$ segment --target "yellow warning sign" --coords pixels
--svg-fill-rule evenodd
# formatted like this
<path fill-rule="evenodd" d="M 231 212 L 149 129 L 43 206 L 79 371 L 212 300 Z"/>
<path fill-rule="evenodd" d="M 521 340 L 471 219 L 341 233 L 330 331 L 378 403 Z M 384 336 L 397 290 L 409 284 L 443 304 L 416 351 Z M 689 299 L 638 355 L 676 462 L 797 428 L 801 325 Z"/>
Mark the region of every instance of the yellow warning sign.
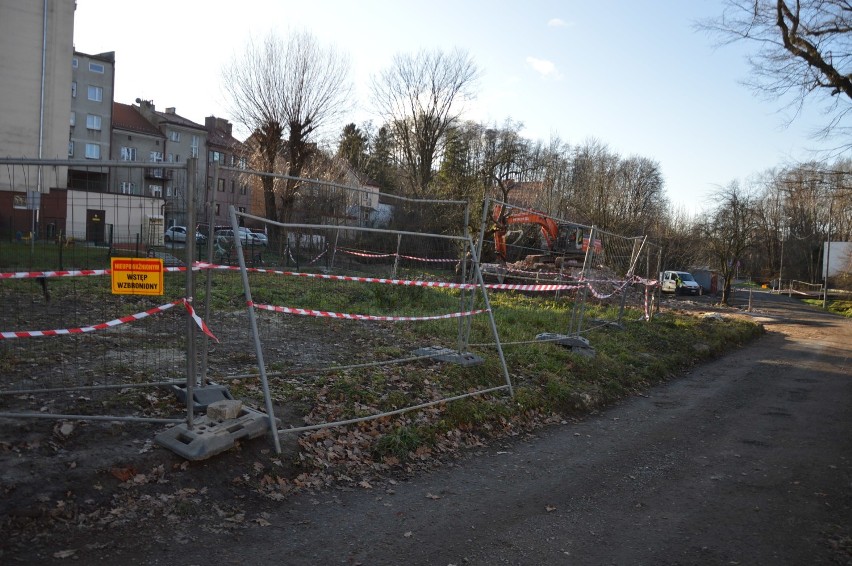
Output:
<path fill-rule="evenodd" d="M 164 295 L 163 260 L 158 258 L 111 258 L 111 268 L 112 294 Z"/>

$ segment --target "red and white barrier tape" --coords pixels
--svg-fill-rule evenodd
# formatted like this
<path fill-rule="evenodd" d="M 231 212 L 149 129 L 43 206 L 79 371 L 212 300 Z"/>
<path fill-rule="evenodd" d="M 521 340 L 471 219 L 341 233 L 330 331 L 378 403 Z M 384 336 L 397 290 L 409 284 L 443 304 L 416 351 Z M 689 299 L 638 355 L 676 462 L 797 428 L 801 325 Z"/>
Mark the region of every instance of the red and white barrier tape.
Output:
<path fill-rule="evenodd" d="M 255 272 L 289 276 L 353 282 L 388 284 L 406 286 L 472 290 L 479 288 L 478 284 L 464 284 L 445 282 L 408 280 L 347 276 L 315 273 L 284 271 L 259 268 L 247 268 L 248 271 Z M 530 291 L 535 292 L 543 292 L 563 290 L 574 290 L 582 287 L 577 285 L 561 285 L 551 284 L 531 285 L 509 284 L 486 284 L 485 287 L 489 289 Z M 239 270 L 239 266 L 216 265 L 204 263 L 198 263 L 195 265 L 202 269 L 214 269 Z"/>
<path fill-rule="evenodd" d="M 429 263 L 460 263 L 460 259 L 450 259 L 428 258 L 424 258 L 413 256 L 404 255 L 400 255 L 400 257 L 411 260 Z"/>
<path fill-rule="evenodd" d="M 516 274 L 527 275 L 540 276 L 559 277 L 570 278 L 570 273 L 566 272 L 556 272 L 534 271 L 527 271 L 518 269 L 508 268 L 504 268 L 507 274 L 511 273 Z"/>
<path fill-rule="evenodd" d="M 651 317 L 650 308 L 650 291 L 651 287 L 646 285 L 644 295 L 644 318 L 647 322 Z"/>
<path fill-rule="evenodd" d="M 198 315 L 194 309 L 191 304 L 191 298 L 189 299 L 183 299 L 183 302 L 189 314 L 192 318 L 196 324 L 203 332 L 217 343 L 219 343 L 218 339 L 212 332 L 202 318 Z"/>
<path fill-rule="evenodd" d="M 8 272 L 0 273 L 0 279 L 14 279 L 48 277 L 60 277 L 83 276 L 95 276 L 106 275 L 110 273 L 110 269 L 102 269 L 100 270 L 79 270 L 57 271 L 14 272 Z"/>
<path fill-rule="evenodd" d="M 290 246 L 287 246 L 286 248 L 286 252 L 290 260 L 291 261 L 295 264 L 297 264 L 298 263 L 294 257 L 291 250 Z"/>
<path fill-rule="evenodd" d="M 351 255 L 354 255 L 359 257 L 376 258 L 388 258 L 397 256 L 395 254 L 382 254 L 363 252 L 359 252 L 354 250 L 350 250 L 342 248 L 338 248 L 337 251 Z"/>
<path fill-rule="evenodd" d="M 217 342 L 219 341 L 212 333 L 202 319 L 197 315 L 187 299 L 179 299 L 172 302 L 138 313 L 95 325 L 75 328 L 37 331 L 22 331 L 0 332 L 0 339 L 8 339 L 53 336 L 80 334 L 102 330 L 143 319 L 149 316 L 161 313 L 179 304 L 184 304 L 190 315 L 202 331 Z"/>
<path fill-rule="evenodd" d="M 295 315 L 366 321 L 419 321 L 458 318 L 476 315 L 487 312 L 487 309 L 428 316 L 410 317 L 383 316 L 339 313 L 327 311 L 323 311 L 277 306 L 247 302 L 248 306 L 263 310 Z"/>
<path fill-rule="evenodd" d="M 316 262 L 326 254 L 328 250 L 326 249 L 318 255 L 315 258 L 308 262 L 308 265 L 312 265 Z"/>
<path fill-rule="evenodd" d="M 0 272 L 0 279 L 14 279 L 37 278 L 68 277 L 91 276 L 102 276 L 111 274 L 111 269 L 99 269 L 97 270 L 77 270 L 55 271 L 14 272 Z M 186 267 L 165 267 L 163 271 L 170 272 L 179 272 L 186 271 Z"/>
<path fill-rule="evenodd" d="M 398 254 L 392 253 L 381 254 L 370 252 L 353 250 L 342 248 L 337 248 L 340 252 L 361 257 L 376 258 L 388 258 L 397 257 Z M 434 263 L 459 263 L 460 259 L 426 258 L 399 254 L 400 258 L 416 261 Z"/>

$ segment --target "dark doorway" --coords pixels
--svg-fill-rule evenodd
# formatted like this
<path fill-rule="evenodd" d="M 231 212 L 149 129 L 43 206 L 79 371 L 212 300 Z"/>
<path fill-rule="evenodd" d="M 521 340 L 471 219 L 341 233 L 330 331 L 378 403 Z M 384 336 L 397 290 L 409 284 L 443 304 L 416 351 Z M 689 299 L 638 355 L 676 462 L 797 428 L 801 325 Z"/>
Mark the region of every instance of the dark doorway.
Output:
<path fill-rule="evenodd" d="M 87 209 L 86 218 L 86 240 L 99 244 L 104 242 L 105 230 L 105 210 L 99 210 Z"/>

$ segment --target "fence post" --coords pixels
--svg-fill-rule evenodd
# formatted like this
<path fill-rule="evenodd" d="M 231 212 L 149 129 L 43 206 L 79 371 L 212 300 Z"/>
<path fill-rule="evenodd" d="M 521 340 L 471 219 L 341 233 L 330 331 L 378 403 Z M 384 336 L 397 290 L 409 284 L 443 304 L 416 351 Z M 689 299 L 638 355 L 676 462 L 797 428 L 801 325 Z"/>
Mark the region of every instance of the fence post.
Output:
<path fill-rule="evenodd" d="M 234 247 L 237 253 L 237 258 L 240 270 L 248 312 L 249 320 L 256 353 L 261 383 L 265 401 L 265 405 L 269 421 L 270 431 L 273 437 L 274 445 L 277 454 L 281 454 L 281 448 L 271 394 L 269 386 L 262 346 L 260 341 L 255 310 L 248 278 L 247 268 L 242 245 L 242 239 L 239 235 L 239 227 L 236 212 L 233 205 L 229 205 L 229 214 L 234 237 Z"/>
<path fill-rule="evenodd" d="M 582 328 L 588 290 L 587 276 L 590 268 L 591 258 L 594 247 L 594 243 L 596 227 L 592 226 L 589 232 L 589 238 L 583 266 L 580 277 L 582 287 L 578 292 L 576 297 L 569 324 L 569 335 L 573 334 L 580 335 Z"/>
<path fill-rule="evenodd" d="M 213 184 L 210 188 L 210 193 L 209 200 L 205 203 L 208 208 L 207 213 L 208 228 L 207 231 L 207 263 L 213 264 L 214 255 L 214 237 L 216 188 L 218 187 L 218 180 L 220 172 L 218 159 L 214 164 Z M 208 360 L 209 339 L 206 334 L 202 334 L 200 380 L 201 387 L 207 386 Z M 212 269 L 206 269 L 205 293 L 204 320 L 210 320 L 211 310 L 212 280 Z"/>
<path fill-rule="evenodd" d="M 194 389 L 196 378 L 195 325 L 193 317 L 186 315 L 186 352 L 187 356 L 186 365 L 187 426 L 191 431 L 193 427 L 194 409 Z M 191 232 L 193 240 L 195 232 L 195 180 L 197 168 L 197 158 L 187 159 L 186 178 L 187 220 L 187 230 Z M 185 300 L 192 301 L 194 289 L 194 277 L 193 268 L 195 247 L 194 242 L 190 242 L 188 233 L 185 247 L 186 259 Z"/>

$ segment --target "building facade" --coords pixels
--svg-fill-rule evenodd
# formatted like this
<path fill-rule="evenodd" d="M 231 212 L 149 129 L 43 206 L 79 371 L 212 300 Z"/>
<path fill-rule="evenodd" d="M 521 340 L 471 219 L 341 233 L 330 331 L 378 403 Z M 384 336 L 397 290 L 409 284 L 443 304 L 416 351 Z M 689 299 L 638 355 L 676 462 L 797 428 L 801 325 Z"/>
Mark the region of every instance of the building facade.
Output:
<path fill-rule="evenodd" d="M 0 45 L 3 55 L 0 59 L 0 112 L 0 156 L 18 158 L 64 159 L 68 155 L 70 98 L 69 93 L 72 77 L 73 36 L 75 3 L 67 0 L 48 0 L 40 2 L 29 0 L 0 0 Z M 11 174 L 0 177 L 0 190 L 25 192 L 30 191 L 48 192 L 51 187 L 65 187 L 67 171 L 63 167 L 28 169 L 22 167 L 17 176 Z"/>
<path fill-rule="evenodd" d="M 166 108 L 165 112 L 157 111 L 153 101 L 137 99 L 137 111 L 166 137 L 161 151 L 151 151 L 147 157 L 148 162 L 184 163 L 191 158 L 198 158 L 195 179 L 188 179 L 186 175 L 173 169 L 151 168 L 154 173 L 162 175 L 163 197 L 166 201 L 165 212 L 165 226 L 186 225 L 188 221 L 189 190 L 194 192 L 196 219 L 203 205 L 199 204 L 203 194 L 200 189 L 206 178 L 206 160 L 203 155 L 207 145 L 207 128 L 179 115 L 174 107 Z"/>
<path fill-rule="evenodd" d="M 70 131 L 67 154 L 69 159 L 84 159 L 92 163 L 91 167 L 70 167 L 68 173 L 68 188 L 109 193 L 109 171 L 105 168 L 96 166 L 97 162 L 110 159 L 112 112 L 114 85 L 115 52 L 111 52 L 94 55 L 75 52 L 71 62 L 72 73 L 71 90 Z"/>
<path fill-rule="evenodd" d="M 233 136 L 233 126 L 228 120 L 209 115 L 205 120 L 205 126 L 207 130 L 207 173 L 204 196 L 204 202 L 212 204 L 214 226 L 219 225 L 230 225 L 229 207 L 233 205 L 238 212 L 251 212 L 252 202 L 249 180 L 244 173 L 230 169 L 246 170 L 248 152 L 247 147 Z M 199 216 L 200 222 L 209 223 L 209 212 L 205 212 L 206 216 Z"/>

